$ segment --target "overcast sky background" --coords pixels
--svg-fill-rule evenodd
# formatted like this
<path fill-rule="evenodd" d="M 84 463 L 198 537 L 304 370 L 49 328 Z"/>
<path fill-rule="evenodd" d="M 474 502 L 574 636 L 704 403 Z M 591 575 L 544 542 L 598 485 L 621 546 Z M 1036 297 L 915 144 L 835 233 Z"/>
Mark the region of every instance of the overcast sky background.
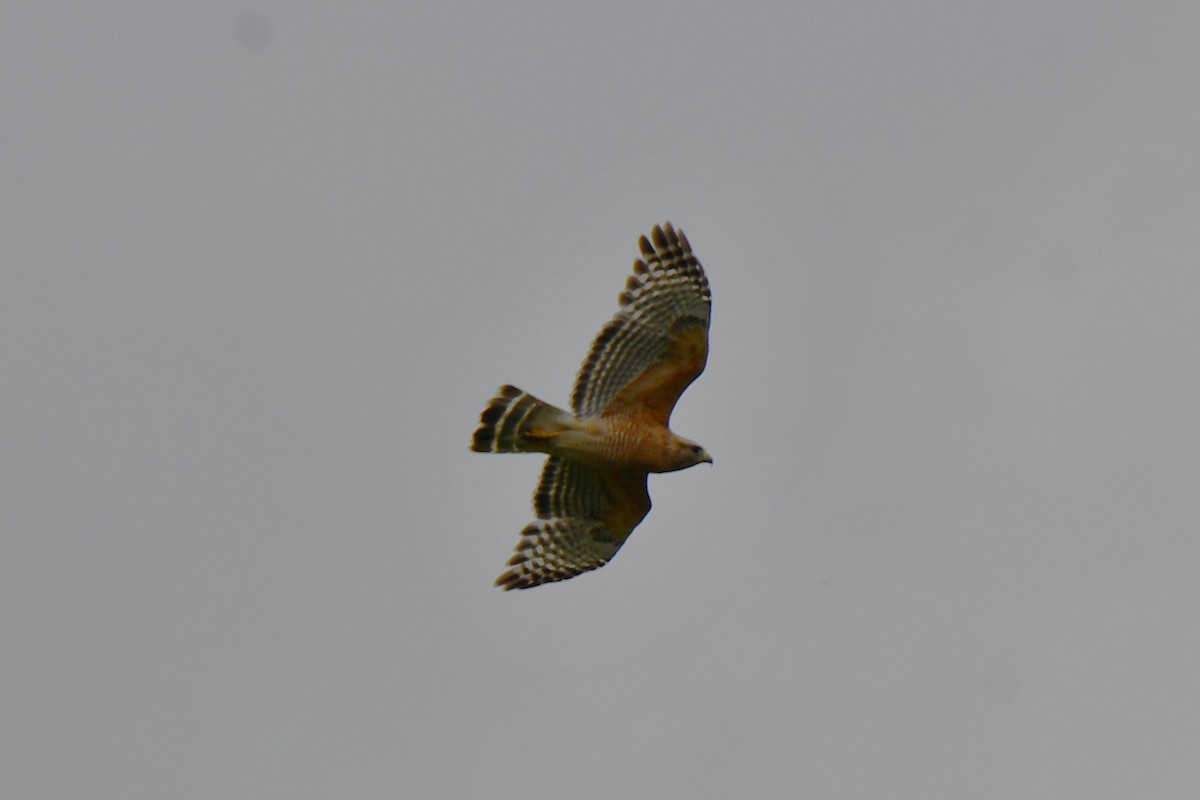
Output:
<path fill-rule="evenodd" d="M 162 2 L 8 2 L 0 16 L 0 375 L 0 641 L 0 794 L 10 798 L 645 797 L 981 798 L 1184 797 L 1199 793 L 1200 425 L 1200 6 L 1193 2 L 809 2 L 801 4 Z M 709 274 L 715 299 L 708 370 L 681 399 L 672 427 L 707 446 L 716 464 L 651 479 L 655 508 L 610 566 L 568 582 L 506 595 L 492 586 L 526 521 L 541 459 L 467 452 L 479 411 L 505 381 L 562 404 L 592 336 L 614 311 L 640 235 L 667 219 L 684 228 Z"/>

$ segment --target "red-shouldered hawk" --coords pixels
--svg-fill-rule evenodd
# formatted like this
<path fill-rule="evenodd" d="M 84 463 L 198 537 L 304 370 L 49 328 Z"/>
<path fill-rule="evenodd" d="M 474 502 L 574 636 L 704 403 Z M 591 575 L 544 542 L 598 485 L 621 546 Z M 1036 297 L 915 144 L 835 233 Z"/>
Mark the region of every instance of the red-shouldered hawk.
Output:
<path fill-rule="evenodd" d="M 526 526 L 504 573 L 495 582 L 506 590 L 562 580 L 602 566 L 611 559 L 652 507 L 647 488 L 647 473 L 680 470 L 712 459 L 701 446 L 673 434 L 668 428 L 670 413 L 681 394 L 703 370 L 707 359 L 711 296 L 707 279 L 684 234 L 667 223 L 639 241 L 642 257 L 634 262 L 632 274 L 619 298 L 620 310 L 596 337 L 576 379 L 571 399 L 574 415 L 546 403 L 512 386 L 503 386 L 484 411 L 470 449 L 480 452 L 537 452 L 549 454 L 533 499 L 537 520 Z"/>

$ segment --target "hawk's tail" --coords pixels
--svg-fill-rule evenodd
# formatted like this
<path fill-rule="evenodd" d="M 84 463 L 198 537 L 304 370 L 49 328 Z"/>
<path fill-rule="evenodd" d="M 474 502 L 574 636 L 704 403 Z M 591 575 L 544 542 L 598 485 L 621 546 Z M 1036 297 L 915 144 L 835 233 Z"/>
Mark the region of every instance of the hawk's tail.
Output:
<path fill-rule="evenodd" d="M 474 434 L 471 449 L 478 452 L 549 452 L 552 440 L 562 432 L 570 428 L 573 418 L 570 414 L 536 398 L 511 385 L 504 385 L 482 413 L 480 425 Z"/>

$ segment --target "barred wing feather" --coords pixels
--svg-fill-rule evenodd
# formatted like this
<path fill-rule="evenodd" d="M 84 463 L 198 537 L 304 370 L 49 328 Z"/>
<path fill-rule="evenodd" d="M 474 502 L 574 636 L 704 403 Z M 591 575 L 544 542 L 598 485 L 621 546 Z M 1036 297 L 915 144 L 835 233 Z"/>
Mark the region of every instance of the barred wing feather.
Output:
<path fill-rule="evenodd" d="M 639 242 L 643 258 L 634 262 L 634 272 L 619 298 L 620 310 L 599 333 L 577 377 L 572 395 L 572 410 L 583 418 L 615 413 L 644 413 L 665 425 L 679 396 L 704 368 L 708 348 L 707 335 L 711 312 L 711 295 L 707 279 L 683 232 L 667 224 L 653 228 L 650 240 L 643 236 Z"/>
<path fill-rule="evenodd" d="M 549 457 L 533 499 L 538 519 L 526 526 L 507 565 L 511 568 L 495 581 L 505 590 L 527 588 L 545 583 L 563 580 L 604 565 L 615 555 L 638 522 L 649 512 L 650 504 L 645 475 L 605 478 L 590 468 L 559 457 Z"/>

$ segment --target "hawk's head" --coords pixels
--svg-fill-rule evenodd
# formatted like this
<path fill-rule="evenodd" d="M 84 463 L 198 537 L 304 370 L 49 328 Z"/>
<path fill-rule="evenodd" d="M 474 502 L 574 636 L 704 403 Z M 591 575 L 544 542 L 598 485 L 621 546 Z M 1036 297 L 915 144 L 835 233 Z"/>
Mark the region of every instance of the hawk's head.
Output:
<path fill-rule="evenodd" d="M 672 434 L 672 440 L 668 449 L 668 456 L 670 463 L 664 471 L 673 471 L 683 469 L 701 463 L 713 464 L 713 460 L 703 447 L 696 443 Z"/>

